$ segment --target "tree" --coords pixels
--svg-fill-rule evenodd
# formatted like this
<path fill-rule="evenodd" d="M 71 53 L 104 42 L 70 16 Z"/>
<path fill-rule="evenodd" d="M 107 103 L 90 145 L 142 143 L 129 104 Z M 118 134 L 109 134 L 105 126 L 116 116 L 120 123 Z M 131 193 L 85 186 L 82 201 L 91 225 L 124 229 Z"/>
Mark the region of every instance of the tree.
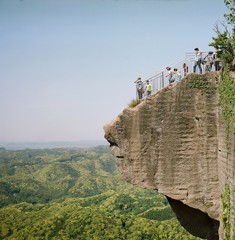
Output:
<path fill-rule="evenodd" d="M 231 13 L 227 14 L 224 15 L 230 25 L 231 24 L 234 28 L 235 24 L 235 1 L 233 0 L 224 0 L 225 3 L 228 8 L 229 8 L 230 12 Z"/>
<path fill-rule="evenodd" d="M 226 23 L 220 23 L 222 22 L 216 24 L 214 30 L 215 31 L 217 35 L 216 37 L 212 37 L 213 41 L 213 42 L 209 44 L 209 46 L 213 46 L 220 51 L 218 51 L 218 55 L 222 60 L 223 64 L 229 68 L 230 70 L 234 70 L 234 59 L 235 39 L 235 1 L 233 0 L 224 0 L 224 2 L 230 12 L 228 14 L 224 14 L 225 20 L 226 18 Z M 220 26 L 222 26 L 222 30 L 221 31 Z"/>

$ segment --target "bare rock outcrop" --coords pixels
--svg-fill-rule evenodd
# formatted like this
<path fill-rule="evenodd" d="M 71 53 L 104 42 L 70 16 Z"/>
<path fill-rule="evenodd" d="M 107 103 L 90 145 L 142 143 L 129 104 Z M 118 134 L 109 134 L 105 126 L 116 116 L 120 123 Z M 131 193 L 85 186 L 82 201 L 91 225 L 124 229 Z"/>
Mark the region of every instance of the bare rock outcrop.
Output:
<path fill-rule="evenodd" d="M 190 74 L 180 82 L 167 87 L 146 99 L 134 108 L 127 108 L 115 119 L 104 127 L 105 137 L 110 144 L 112 153 L 116 156 L 122 179 L 143 188 L 154 189 L 166 196 L 181 225 L 194 235 L 206 239 L 214 240 L 223 238 L 224 233 L 222 221 L 222 211 L 221 196 L 230 171 L 230 184 L 234 183 L 234 166 L 228 167 L 226 156 L 225 127 L 220 109 L 218 105 L 218 92 L 216 86 L 217 73 L 203 75 Z"/>

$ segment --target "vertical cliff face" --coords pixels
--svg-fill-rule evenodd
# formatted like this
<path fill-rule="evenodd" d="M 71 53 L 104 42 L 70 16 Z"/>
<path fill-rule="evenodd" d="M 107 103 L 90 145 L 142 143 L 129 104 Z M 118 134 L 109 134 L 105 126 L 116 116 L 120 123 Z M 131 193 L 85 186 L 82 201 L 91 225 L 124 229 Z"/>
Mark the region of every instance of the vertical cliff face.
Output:
<path fill-rule="evenodd" d="M 114 120 L 104 127 L 105 137 L 110 143 L 112 153 L 118 158 L 117 162 L 123 179 L 133 184 L 150 189 L 154 189 L 161 193 L 166 195 L 181 224 L 194 235 L 206 239 L 219 239 L 219 224 L 221 229 L 220 234 L 222 240 L 223 230 L 221 223 L 222 213 L 221 198 L 227 177 L 227 173 L 229 169 L 232 181 L 234 170 L 234 164 L 227 170 L 226 147 L 224 135 L 224 124 L 221 112 L 218 106 L 218 93 L 216 83 L 217 74 L 213 73 L 205 75 L 189 75 L 180 82 L 167 87 L 154 95 L 147 98 L 136 107 L 132 109 L 126 109 Z"/>

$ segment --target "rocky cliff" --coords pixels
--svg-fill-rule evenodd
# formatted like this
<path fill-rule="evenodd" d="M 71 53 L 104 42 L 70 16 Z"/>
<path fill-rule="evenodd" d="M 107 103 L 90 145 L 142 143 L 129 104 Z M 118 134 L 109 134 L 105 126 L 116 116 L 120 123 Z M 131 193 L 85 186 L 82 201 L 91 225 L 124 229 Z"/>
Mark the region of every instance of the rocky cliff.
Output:
<path fill-rule="evenodd" d="M 234 213 L 234 188 L 235 184 L 234 135 L 230 127 L 229 141 L 226 141 L 226 126 L 221 108 L 218 103 L 219 99 L 218 82 L 218 74 L 212 73 L 204 75 L 190 74 L 181 81 L 165 88 L 144 100 L 134 108 L 127 108 L 115 119 L 104 127 L 105 137 L 110 144 L 112 153 L 117 157 L 117 162 L 123 179 L 135 185 L 150 189 L 154 189 L 166 196 L 181 225 L 192 234 L 201 238 L 214 240 L 219 239 L 226 239 L 226 230 L 232 237 Z M 231 190 L 226 194 L 226 186 Z M 224 202 L 228 199 L 229 205 Z M 224 214 L 228 210 L 229 214 Z"/>

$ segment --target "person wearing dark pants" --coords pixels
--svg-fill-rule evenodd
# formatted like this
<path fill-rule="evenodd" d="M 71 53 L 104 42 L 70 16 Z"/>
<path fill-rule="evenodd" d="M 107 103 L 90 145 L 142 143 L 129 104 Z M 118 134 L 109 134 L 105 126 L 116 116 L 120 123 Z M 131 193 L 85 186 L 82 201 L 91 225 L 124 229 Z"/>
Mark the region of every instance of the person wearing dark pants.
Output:
<path fill-rule="evenodd" d="M 202 52 L 198 49 L 200 48 L 196 48 L 194 49 L 195 53 L 195 63 L 193 69 L 194 73 L 196 72 L 196 68 L 198 67 L 201 75 L 202 73 L 202 69 L 201 65 L 202 61 Z"/>
<path fill-rule="evenodd" d="M 221 67 L 221 61 L 218 55 L 219 53 L 219 51 L 216 47 L 215 49 L 214 56 L 213 57 L 214 59 L 215 71 L 220 71 Z"/>
<path fill-rule="evenodd" d="M 143 96 L 144 88 L 143 82 L 142 81 L 140 77 L 133 83 L 136 83 L 136 88 L 138 96 L 138 99 L 141 100 Z"/>

